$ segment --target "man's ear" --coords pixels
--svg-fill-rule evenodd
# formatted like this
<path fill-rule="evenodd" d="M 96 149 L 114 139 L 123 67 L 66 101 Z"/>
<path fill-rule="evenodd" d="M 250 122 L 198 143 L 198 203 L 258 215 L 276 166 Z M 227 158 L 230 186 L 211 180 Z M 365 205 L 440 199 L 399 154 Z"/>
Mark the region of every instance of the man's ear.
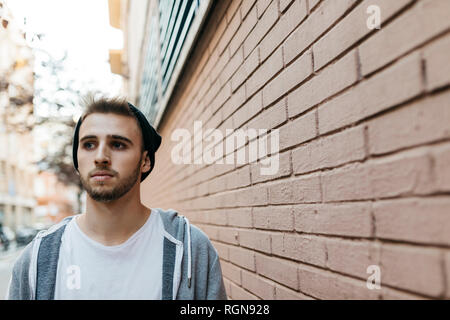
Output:
<path fill-rule="evenodd" d="M 142 173 L 148 172 L 150 169 L 151 162 L 148 153 L 147 149 L 143 154 L 143 158 L 141 164 Z"/>

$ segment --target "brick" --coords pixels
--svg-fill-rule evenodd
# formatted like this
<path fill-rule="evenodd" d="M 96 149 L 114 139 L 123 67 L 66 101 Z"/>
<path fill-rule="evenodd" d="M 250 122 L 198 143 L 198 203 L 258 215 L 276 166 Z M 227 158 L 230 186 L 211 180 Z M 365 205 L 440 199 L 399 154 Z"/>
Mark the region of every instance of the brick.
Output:
<path fill-rule="evenodd" d="M 277 73 L 283 68 L 283 62 L 282 51 L 280 47 L 272 56 L 263 63 L 247 81 L 246 84 L 247 96 L 249 97 L 251 96 L 262 87 Z"/>
<path fill-rule="evenodd" d="M 221 53 L 215 65 L 213 66 L 209 75 L 211 82 L 215 82 L 216 80 L 220 83 L 220 88 L 223 86 L 221 85 L 219 77 L 224 69 L 226 67 L 230 60 L 230 56 L 228 51 Z"/>
<path fill-rule="evenodd" d="M 402 291 L 389 288 L 381 286 L 381 299 L 384 300 L 427 300 L 424 297 L 408 293 Z"/>
<path fill-rule="evenodd" d="M 226 15 L 228 23 L 230 23 L 235 14 L 240 14 L 240 12 L 238 9 L 240 8 L 242 0 L 233 0 L 229 6 L 227 10 Z"/>
<path fill-rule="evenodd" d="M 437 88 L 442 87 L 450 83 L 450 59 L 447 53 L 450 52 L 450 36 L 447 36 L 434 42 L 424 50 L 424 58 L 426 62 L 426 68 L 427 90 L 433 90 Z"/>
<path fill-rule="evenodd" d="M 326 241 L 327 259 L 327 267 L 332 270 L 357 277 L 367 280 L 369 276 L 367 272 L 367 268 L 372 265 L 379 265 L 379 250 L 376 245 L 376 244 L 365 241 L 356 241 L 336 239 L 330 239 Z"/>
<path fill-rule="evenodd" d="M 246 100 L 245 93 L 245 86 L 241 86 L 238 90 L 233 93 L 230 98 L 225 103 L 222 108 L 222 116 L 223 120 L 227 119 L 228 117 L 234 113 L 237 109 L 241 107 Z"/>
<path fill-rule="evenodd" d="M 226 176 L 222 176 L 216 178 L 211 181 L 205 182 L 204 185 L 208 188 L 207 193 L 208 194 L 212 194 L 226 190 L 226 182 L 227 178 Z"/>
<path fill-rule="evenodd" d="M 207 217 L 207 222 L 212 225 L 219 225 L 226 226 L 227 224 L 227 216 L 224 210 L 221 210 L 218 209 L 210 211 L 205 211 L 205 213 L 204 213 Z"/>
<path fill-rule="evenodd" d="M 448 210 L 450 207 L 450 200 L 443 197 L 438 198 L 422 199 L 420 198 L 385 201 L 378 202 L 374 204 L 375 229 L 377 238 L 420 243 L 450 245 L 450 235 L 448 231 L 450 228 L 450 221 L 448 218 Z"/>
<path fill-rule="evenodd" d="M 266 107 L 278 99 L 283 95 L 302 82 L 312 74 L 312 55 L 310 51 L 306 51 L 299 59 L 295 61 L 289 66 L 280 73 L 280 74 L 264 87 L 263 92 L 263 106 Z"/>
<path fill-rule="evenodd" d="M 236 52 L 228 62 L 226 66 L 221 73 L 219 77 L 219 79 L 221 86 L 224 86 L 229 80 L 238 68 L 239 67 L 240 67 L 244 60 L 243 59 L 243 55 L 242 50 L 240 50 Z"/>
<path fill-rule="evenodd" d="M 284 286 L 276 285 L 275 288 L 275 295 L 274 299 L 279 300 L 312 300 L 314 299 L 301 293 L 285 287 Z"/>
<path fill-rule="evenodd" d="M 368 165 L 352 164 L 344 168 L 331 171 L 322 174 L 322 183 L 323 201 L 327 202 L 329 201 L 358 200 L 370 198 L 372 196 L 368 169 Z"/>
<path fill-rule="evenodd" d="M 243 50 L 242 45 L 245 40 L 258 21 L 256 10 L 256 5 L 243 20 L 238 30 L 231 41 L 230 40 L 229 46 L 230 54 L 232 55 L 236 52 L 238 48 L 242 48 L 242 54 Z M 243 1 L 244 4 L 248 2 L 251 3 L 251 1 Z"/>
<path fill-rule="evenodd" d="M 279 2 L 280 12 L 284 12 L 289 5 L 294 1 L 292 0 L 280 0 Z"/>
<path fill-rule="evenodd" d="M 403 195 L 426 194 L 434 191 L 430 166 L 430 157 L 422 150 L 413 150 L 413 151 L 398 155 L 368 162 L 364 164 L 353 164 L 322 174 L 322 183 L 323 197 L 324 201 L 359 200 L 376 198 L 381 197 L 391 197 Z"/>
<path fill-rule="evenodd" d="M 238 227 L 251 228 L 253 225 L 252 213 L 252 209 L 250 208 L 237 208 L 233 209 L 228 209 L 227 212 L 227 217 L 228 225 L 231 226 Z"/>
<path fill-rule="evenodd" d="M 276 0 L 258 0 L 257 3 L 258 18 L 262 18 L 261 17 L 264 13 L 267 8 L 271 3 L 272 2 L 276 2 Z"/>
<path fill-rule="evenodd" d="M 298 285 L 297 268 L 296 264 L 282 259 L 271 257 L 266 256 L 261 254 L 256 254 L 256 267 L 257 273 L 287 286 L 295 290 L 298 290 Z"/>
<path fill-rule="evenodd" d="M 356 69 L 357 65 L 355 52 L 351 51 L 344 57 L 334 64 L 331 65 L 324 69 L 317 75 L 294 91 L 288 95 L 288 116 L 292 117 L 305 111 L 356 82 L 357 80 L 357 73 Z"/>
<path fill-rule="evenodd" d="M 232 91 L 235 92 L 237 88 L 239 88 L 244 82 L 253 72 L 258 66 L 259 64 L 259 50 L 254 50 L 247 58 L 246 56 L 244 63 L 241 65 L 233 76 L 231 80 Z"/>
<path fill-rule="evenodd" d="M 231 244 L 237 245 L 239 242 L 239 233 L 238 229 L 230 228 L 220 227 L 218 231 L 218 239 L 219 241 Z"/>
<path fill-rule="evenodd" d="M 241 284 L 241 269 L 237 267 L 231 263 L 225 261 L 221 261 L 221 267 L 223 276 L 228 279 L 239 285 Z"/>
<path fill-rule="evenodd" d="M 256 13 L 256 6 L 253 5 L 256 3 L 256 0 L 246 0 L 242 2 L 241 9 L 241 15 L 242 19 L 245 19 L 247 15 L 253 7 L 254 8 Z"/>
<path fill-rule="evenodd" d="M 274 234 L 272 237 L 272 254 L 297 261 L 319 266 L 325 267 L 326 263 L 326 248 L 325 241 L 318 237 L 306 235 L 286 234 Z"/>
<path fill-rule="evenodd" d="M 312 111 L 292 121 L 287 123 L 280 128 L 280 151 L 285 149 L 309 140 L 317 136 L 316 119 L 316 111 Z"/>
<path fill-rule="evenodd" d="M 450 163 L 450 145 L 445 145 L 442 147 L 438 147 L 432 151 L 432 157 L 434 165 L 434 171 L 435 183 L 437 190 L 442 191 L 450 191 L 450 168 L 448 164 Z"/>
<path fill-rule="evenodd" d="M 446 0 L 428 0 L 417 2 L 415 6 L 403 15 L 382 29 L 360 46 L 361 70 L 364 76 L 384 66 L 401 55 L 406 53 L 424 42 L 442 32 L 450 27 L 450 19 L 448 19 L 448 13 L 450 10 L 450 2 Z"/>
<path fill-rule="evenodd" d="M 208 105 L 208 108 L 211 108 L 211 103 L 216 96 L 218 92 L 219 92 L 221 88 L 220 83 L 221 82 L 217 80 L 212 84 L 206 93 L 203 100 L 205 101 L 206 105 Z"/>
<path fill-rule="evenodd" d="M 238 247 L 232 246 L 229 250 L 229 257 L 231 262 L 235 264 L 248 270 L 254 271 L 256 270 L 255 263 L 255 254 L 253 251 L 246 249 Z"/>
<path fill-rule="evenodd" d="M 217 51 L 218 49 L 220 55 L 224 52 L 232 38 L 238 29 L 241 23 L 240 11 L 237 14 L 236 13 L 228 24 L 226 29 L 219 42 L 217 46 Z"/>
<path fill-rule="evenodd" d="M 431 159 L 425 150 L 419 149 L 408 152 L 383 159 L 374 162 L 374 166 L 369 169 L 370 180 L 372 188 L 372 192 L 375 197 L 386 197 L 416 194 L 428 194 L 434 192 L 435 188 L 433 183 L 433 179 Z"/>
<path fill-rule="evenodd" d="M 304 233 L 336 235 L 359 237 L 371 237 L 372 225 L 371 206 L 369 202 L 365 203 L 358 203 L 354 202 L 350 204 L 325 204 L 303 205 L 297 205 L 293 207 L 294 213 L 295 227 L 296 231 Z"/>
<path fill-rule="evenodd" d="M 422 100 L 373 120 L 368 123 L 369 150 L 373 154 L 379 154 L 424 143 L 429 143 L 450 137 L 450 110 L 449 106 L 450 92 Z"/>
<path fill-rule="evenodd" d="M 249 165 L 245 165 L 244 167 L 235 170 L 226 175 L 226 183 L 227 189 L 234 189 L 249 186 L 251 182 L 250 179 L 250 167 Z"/>
<path fill-rule="evenodd" d="M 355 0 L 342 0 L 340 1 L 324 1 L 321 6 L 316 9 L 289 37 L 286 41 L 284 46 L 285 48 L 285 60 L 287 64 L 307 48 L 338 19 L 355 3 Z"/>
<path fill-rule="evenodd" d="M 312 11 L 317 5 L 321 0 L 308 0 L 309 2 L 309 10 Z"/>
<path fill-rule="evenodd" d="M 274 180 L 280 178 L 286 177 L 291 175 L 292 171 L 291 170 L 291 163 L 290 151 L 279 154 L 279 166 L 278 170 L 276 174 L 264 175 L 261 174 L 261 168 L 269 166 L 265 163 L 263 164 L 259 162 L 253 163 L 251 165 L 251 173 L 252 183 L 256 183 L 263 182 L 269 180 Z"/>
<path fill-rule="evenodd" d="M 371 5 L 375 5 L 379 7 L 382 14 L 382 21 L 385 21 L 405 7 L 408 4 L 413 0 L 399 0 L 395 1 L 389 0 L 366 0 L 360 4 L 347 16 L 342 20 L 330 31 L 313 45 L 314 49 L 314 58 L 315 70 L 318 70 L 349 48 L 372 31 L 367 26 L 367 8 Z"/>
<path fill-rule="evenodd" d="M 229 261 L 229 245 L 223 244 L 219 242 L 213 241 L 211 241 L 214 247 L 217 251 L 221 260 Z"/>
<path fill-rule="evenodd" d="M 307 14 L 306 1 L 302 1 L 296 0 L 292 5 L 280 18 L 280 19 L 263 39 L 260 44 L 260 55 L 261 61 L 264 61 L 286 38 L 305 18 Z"/>
<path fill-rule="evenodd" d="M 314 171 L 319 169 L 335 167 L 353 161 L 361 160 L 365 158 L 365 153 L 364 128 L 360 126 L 329 136 L 314 140 L 293 150 L 292 155 L 293 170 L 295 174 L 304 173 Z"/>
<path fill-rule="evenodd" d="M 234 300 L 259 300 L 256 296 L 250 293 L 242 288 L 238 286 L 233 283 L 230 283 L 231 298 Z"/>
<path fill-rule="evenodd" d="M 278 19 L 278 10 L 277 1 L 273 0 L 258 22 L 255 27 L 244 42 L 244 55 L 245 57 L 249 56 L 254 49 L 264 36 L 272 27 Z"/>
<path fill-rule="evenodd" d="M 227 203 L 233 204 L 233 206 L 247 206 L 268 205 L 268 198 L 267 187 L 263 185 L 256 185 L 237 191 L 236 197 Z"/>
<path fill-rule="evenodd" d="M 447 289 L 446 296 L 447 299 L 450 298 L 450 253 L 447 251 L 445 255 L 445 262 L 444 260 L 445 268 L 445 272 L 447 281 L 446 286 Z"/>
<path fill-rule="evenodd" d="M 291 179 L 281 181 L 269 186 L 269 201 L 271 204 L 308 203 L 321 202 L 320 177 L 317 175 L 310 176 Z"/>
<path fill-rule="evenodd" d="M 204 80 L 198 91 L 196 98 L 197 99 L 199 100 L 204 98 L 209 91 L 208 91 L 212 84 L 210 80 L 209 74 L 202 74 L 203 77 L 204 75 Z M 219 83 L 217 83 L 217 87 L 219 87 Z M 209 62 L 211 60 L 208 60 L 208 64 Z M 204 71 L 206 68 L 205 66 Z M 207 72 L 202 72 L 205 73 Z"/>
<path fill-rule="evenodd" d="M 261 93 L 258 93 L 249 100 L 240 108 L 233 114 L 233 124 L 235 125 L 235 129 L 241 128 L 242 125 L 249 120 L 259 113 L 262 109 L 262 98 Z"/>
<path fill-rule="evenodd" d="M 264 300 L 273 300 L 275 296 L 275 288 L 274 283 L 263 278 L 253 273 L 242 270 L 242 285 L 243 287 L 259 297 Z"/>
<path fill-rule="evenodd" d="M 199 224 L 199 225 L 196 226 L 198 227 L 212 240 L 219 240 L 219 228 L 215 226 Z"/>
<path fill-rule="evenodd" d="M 271 253 L 271 237 L 269 232 L 253 230 L 239 230 L 239 239 L 240 245 L 248 248 L 267 253 Z"/>
<path fill-rule="evenodd" d="M 277 127 L 283 123 L 287 121 L 286 104 L 285 100 L 280 100 L 279 102 L 272 106 L 267 109 L 264 109 L 262 113 L 258 114 L 255 118 L 251 120 L 248 124 L 244 125 L 244 128 L 264 129 L 268 130 Z"/>
<path fill-rule="evenodd" d="M 403 245 L 393 245 L 383 244 L 381 251 L 381 285 L 386 284 L 390 286 L 428 295 L 435 297 L 441 296 L 444 292 L 444 281 L 441 266 L 441 255 L 438 249 L 430 248 L 420 248 Z"/>
<path fill-rule="evenodd" d="M 221 108 L 231 95 L 231 84 L 226 84 L 218 93 L 217 95 L 210 104 L 213 113 L 216 113 L 219 108 Z"/>
<path fill-rule="evenodd" d="M 272 207 L 257 207 L 253 208 L 253 223 L 255 228 L 262 229 L 281 230 L 290 231 L 294 230 L 294 222 L 293 218 L 292 207 L 288 206 L 276 207 Z"/>
<path fill-rule="evenodd" d="M 216 15 L 212 21 L 221 21 L 216 25 L 213 27 L 217 30 L 216 31 L 210 41 L 209 48 L 209 53 L 213 52 L 226 29 L 227 25 L 227 21 L 225 17 L 221 19 L 217 16 Z"/>
<path fill-rule="evenodd" d="M 421 75 L 421 62 L 419 54 L 413 54 L 398 62 L 394 65 L 366 81 L 364 81 L 337 97 L 323 104 L 318 108 L 319 128 L 320 135 L 322 134 L 364 119 L 377 113 L 406 101 L 421 93 L 423 90 Z"/>
<path fill-rule="evenodd" d="M 379 299 L 379 294 L 377 290 L 369 290 L 366 285 L 366 281 L 357 280 L 312 267 L 301 265 L 298 268 L 300 287 L 300 291 L 318 299 L 331 300 L 348 300 L 352 299 L 361 300 L 374 300 Z"/>
<path fill-rule="evenodd" d="M 223 281 L 224 279 L 224 284 L 227 296 L 228 301 L 230 298 L 231 300 L 231 281 L 227 280 L 229 279 L 224 278 Z"/>

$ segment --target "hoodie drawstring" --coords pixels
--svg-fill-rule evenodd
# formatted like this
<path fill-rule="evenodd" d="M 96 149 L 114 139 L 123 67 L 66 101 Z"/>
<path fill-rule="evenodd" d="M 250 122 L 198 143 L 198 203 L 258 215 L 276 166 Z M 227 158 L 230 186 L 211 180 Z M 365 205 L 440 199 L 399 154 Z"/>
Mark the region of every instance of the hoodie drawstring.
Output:
<path fill-rule="evenodd" d="M 190 228 L 190 224 L 188 219 L 186 217 L 183 218 L 186 220 L 187 227 L 188 245 L 188 286 L 190 289 L 191 285 L 191 262 L 191 245 Z"/>

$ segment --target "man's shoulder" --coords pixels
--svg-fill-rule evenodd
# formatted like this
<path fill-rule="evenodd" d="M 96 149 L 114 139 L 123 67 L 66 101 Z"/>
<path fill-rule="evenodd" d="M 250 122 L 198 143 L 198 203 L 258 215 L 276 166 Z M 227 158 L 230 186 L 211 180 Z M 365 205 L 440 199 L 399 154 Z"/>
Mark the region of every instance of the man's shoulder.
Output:
<path fill-rule="evenodd" d="M 51 235 L 55 233 L 62 228 L 66 228 L 64 227 L 77 215 L 72 215 L 66 217 L 59 222 L 53 225 L 46 229 L 42 230 L 39 232 L 37 234 L 35 238 L 37 239 L 46 237 Z"/>
<path fill-rule="evenodd" d="M 179 214 L 175 209 L 169 209 L 165 210 L 160 208 L 155 208 L 159 213 L 165 227 L 166 231 L 177 238 L 178 234 L 182 228 L 184 230 L 187 224 L 187 220 L 184 215 Z M 206 233 L 194 224 L 189 223 L 190 227 L 190 235 L 192 246 L 205 248 L 208 247 L 212 247 L 210 239 Z M 187 235 L 183 230 L 183 238 L 187 241 Z"/>

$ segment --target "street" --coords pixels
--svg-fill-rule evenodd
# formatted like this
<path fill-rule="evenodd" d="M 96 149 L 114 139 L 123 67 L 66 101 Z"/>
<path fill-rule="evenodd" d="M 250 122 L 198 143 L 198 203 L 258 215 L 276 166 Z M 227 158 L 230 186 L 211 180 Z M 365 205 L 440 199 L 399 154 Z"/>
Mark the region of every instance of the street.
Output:
<path fill-rule="evenodd" d="M 15 261 L 25 247 L 16 248 L 15 244 L 11 244 L 11 246 L 8 251 L 4 252 L 0 252 L 0 300 L 4 300 L 7 290 L 12 271 L 13 266 Z"/>

